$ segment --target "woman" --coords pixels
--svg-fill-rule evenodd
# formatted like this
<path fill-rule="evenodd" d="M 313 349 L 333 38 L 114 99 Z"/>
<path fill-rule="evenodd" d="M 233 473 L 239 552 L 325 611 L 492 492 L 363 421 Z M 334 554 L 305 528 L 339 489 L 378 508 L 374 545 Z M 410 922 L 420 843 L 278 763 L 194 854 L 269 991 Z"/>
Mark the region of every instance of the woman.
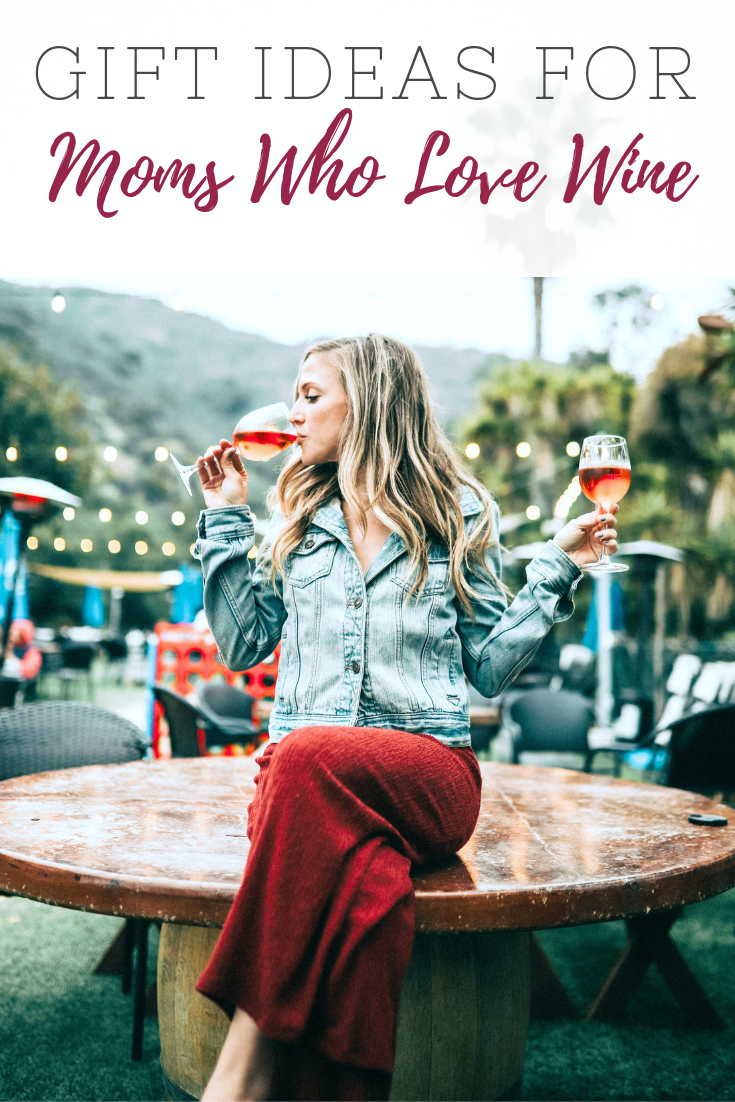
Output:
<path fill-rule="evenodd" d="M 485 489 L 462 468 L 435 418 L 423 370 L 411 350 L 395 340 L 374 335 L 320 343 L 304 354 L 291 415 L 301 449 L 279 476 L 272 527 L 251 572 L 248 560 L 255 530 L 247 505 L 247 474 L 228 440 L 197 462 L 207 509 L 200 515 L 198 549 L 204 571 L 206 616 L 229 668 L 249 668 L 282 642 L 276 699 L 249 819 L 250 854 L 241 890 L 198 988 L 232 1015 L 231 1029 L 204 1099 L 364 1099 L 389 1097 L 400 989 L 412 948 L 414 906 L 409 866 L 452 855 L 470 838 L 479 812 L 480 774 L 470 743 L 465 676 L 488 698 L 497 695 L 528 662 L 553 623 L 571 616 L 580 565 L 617 548 L 609 515 L 589 514 L 567 525 L 527 568 L 528 582 L 508 608 L 500 577 L 497 508 Z"/>

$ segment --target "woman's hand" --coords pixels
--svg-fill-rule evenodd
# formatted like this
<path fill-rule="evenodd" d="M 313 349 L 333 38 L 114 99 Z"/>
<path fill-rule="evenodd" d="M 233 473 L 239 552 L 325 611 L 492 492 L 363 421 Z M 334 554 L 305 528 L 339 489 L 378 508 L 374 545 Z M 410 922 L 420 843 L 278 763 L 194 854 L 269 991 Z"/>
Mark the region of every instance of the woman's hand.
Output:
<path fill-rule="evenodd" d="M 609 522 L 614 521 L 614 515 L 618 510 L 618 505 L 613 505 L 609 512 L 603 512 L 600 505 L 596 511 L 585 514 L 569 522 L 555 535 L 554 542 L 564 550 L 578 566 L 597 561 L 602 551 L 613 555 L 618 549 L 615 527 L 606 527 Z"/>
<path fill-rule="evenodd" d="M 222 439 L 219 444 L 197 460 L 198 472 L 207 509 L 233 505 L 246 505 L 248 495 L 248 477 L 239 455 L 230 441 Z"/>

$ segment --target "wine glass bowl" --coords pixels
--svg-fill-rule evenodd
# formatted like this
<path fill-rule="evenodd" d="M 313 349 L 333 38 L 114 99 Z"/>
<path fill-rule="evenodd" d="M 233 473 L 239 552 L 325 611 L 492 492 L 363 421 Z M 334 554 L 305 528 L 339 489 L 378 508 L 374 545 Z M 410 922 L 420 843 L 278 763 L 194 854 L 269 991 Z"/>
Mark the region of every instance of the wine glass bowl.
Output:
<path fill-rule="evenodd" d="M 630 487 L 631 467 L 625 438 L 603 434 L 585 438 L 580 454 L 579 467 L 579 479 L 582 490 L 586 497 L 607 512 L 622 499 Z M 625 564 L 611 561 L 604 548 L 598 561 L 581 567 L 585 572 L 595 574 L 607 574 L 625 571 L 629 569 Z"/>
<path fill-rule="evenodd" d="M 296 441 L 297 434 L 288 417 L 288 410 L 284 403 L 277 403 L 257 410 L 243 416 L 235 427 L 233 443 L 240 455 L 246 460 L 260 462 L 273 458 Z"/>
<path fill-rule="evenodd" d="M 289 419 L 289 410 L 283 402 L 262 407 L 243 416 L 237 424 L 233 436 L 233 445 L 243 459 L 255 462 L 263 462 L 276 456 L 296 441 L 297 434 Z M 184 466 L 170 453 L 171 460 L 188 493 L 192 496 L 190 480 L 199 467 L 197 463 Z"/>

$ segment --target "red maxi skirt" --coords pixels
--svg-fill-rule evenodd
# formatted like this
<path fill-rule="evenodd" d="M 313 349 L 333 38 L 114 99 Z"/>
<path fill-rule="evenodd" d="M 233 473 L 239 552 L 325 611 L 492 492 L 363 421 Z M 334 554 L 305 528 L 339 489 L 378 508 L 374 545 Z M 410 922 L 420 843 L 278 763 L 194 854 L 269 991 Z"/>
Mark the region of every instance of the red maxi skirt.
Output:
<path fill-rule="evenodd" d="M 414 928 L 414 899 L 410 866 L 451 856 L 469 840 L 479 815 L 481 776 L 473 750 L 449 748 L 431 736 L 371 728 L 313 727 L 297 729 L 262 754 L 255 798 L 249 808 L 248 831 L 251 847 L 242 883 L 212 957 L 196 988 L 232 1015 L 237 1006 L 248 1012 L 265 1036 L 283 1043 L 273 1099 L 388 1099 L 393 1067 L 400 991 L 411 954 Z"/>

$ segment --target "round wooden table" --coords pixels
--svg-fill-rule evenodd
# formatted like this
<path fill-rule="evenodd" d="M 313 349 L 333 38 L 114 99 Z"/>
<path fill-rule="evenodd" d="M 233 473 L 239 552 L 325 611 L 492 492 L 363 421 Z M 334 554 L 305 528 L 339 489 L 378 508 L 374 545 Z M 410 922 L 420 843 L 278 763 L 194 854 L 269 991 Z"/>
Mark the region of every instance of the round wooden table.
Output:
<path fill-rule="evenodd" d="M 417 939 L 403 990 L 392 1099 L 488 1099 L 517 1096 L 522 1073 L 530 994 L 529 930 L 643 915 L 707 898 L 735 885 L 735 815 L 730 808 L 718 808 L 730 821 L 723 829 L 688 824 L 689 813 L 719 810 L 704 796 L 565 770 L 483 763 L 483 804 L 475 835 L 456 858 L 415 874 Z M 172 1098 L 200 1097 L 228 1025 L 224 1015 L 192 988 L 207 961 L 240 882 L 247 854 L 246 814 L 257 766 L 250 758 L 204 758 L 89 767 L 23 777 L 0 783 L 0 889 L 57 905 L 162 921 L 158 988 L 163 1068 Z"/>

